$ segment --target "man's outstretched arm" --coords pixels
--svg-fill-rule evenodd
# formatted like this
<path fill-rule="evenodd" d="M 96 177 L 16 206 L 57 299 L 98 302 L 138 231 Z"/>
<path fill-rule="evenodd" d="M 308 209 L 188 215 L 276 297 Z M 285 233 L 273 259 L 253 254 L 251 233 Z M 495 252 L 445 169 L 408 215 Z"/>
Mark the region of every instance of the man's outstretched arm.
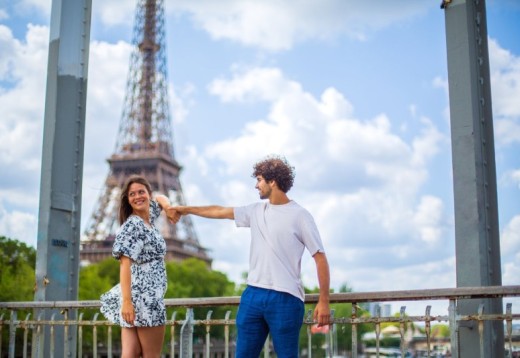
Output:
<path fill-rule="evenodd" d="M 189 214 L 196 215 L 202 217 L 216 219 L 234 219 L 234 211 L 232 207 L 226 207 L 214 205 L 209 206 L 173 206 L 166 210 L 172 211 L 171 215 L 174 216 L 176 212 L 179 215 L 185 215 Z"/>

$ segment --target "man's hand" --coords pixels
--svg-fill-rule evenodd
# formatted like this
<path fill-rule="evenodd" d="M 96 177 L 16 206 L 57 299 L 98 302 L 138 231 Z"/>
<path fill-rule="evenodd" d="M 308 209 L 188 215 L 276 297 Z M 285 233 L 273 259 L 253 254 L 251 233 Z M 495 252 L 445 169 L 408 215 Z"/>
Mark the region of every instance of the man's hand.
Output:
<path fill-rule="evenodd" d="M 177 207 L 171 206 L 165 210 L 166 212 L 166 214 L 171 223 L 176 224 L 180 219 L 182 215 L 177 209 Z"/>
<path fill-rule="evenodd" d="M 329 304 L 324 302 L 319 301 L 315 308 L 313 317 L 316 322 L 318 323 L 318 327 L 324 326 L 330 324 L 330 311 Z"/>

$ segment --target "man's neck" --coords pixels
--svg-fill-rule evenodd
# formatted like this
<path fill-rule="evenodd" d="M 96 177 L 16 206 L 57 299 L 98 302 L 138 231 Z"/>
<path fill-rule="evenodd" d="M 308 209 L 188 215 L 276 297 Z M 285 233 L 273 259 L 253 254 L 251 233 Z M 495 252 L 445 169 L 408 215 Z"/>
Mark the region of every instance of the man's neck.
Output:
<path fill-rule="evenodd" d="M 285 193 L 281 191 L 273 191 L 270 197 L 269 196 L 269 201 L 271 205 L 282 205 L 286 204 L 290 202 L 290 200 L 286 194 L 287 193 Z"/>

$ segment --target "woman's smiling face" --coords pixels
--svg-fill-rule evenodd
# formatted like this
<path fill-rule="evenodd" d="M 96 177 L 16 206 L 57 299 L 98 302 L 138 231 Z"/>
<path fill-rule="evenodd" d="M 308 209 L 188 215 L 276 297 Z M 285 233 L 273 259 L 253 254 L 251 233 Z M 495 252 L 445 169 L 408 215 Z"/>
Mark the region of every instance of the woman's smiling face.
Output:
<path fill-rule="evenodd" d="M 148 210 L 150 203 L 150 194 L 147 189 L 146 186 L 138 183 L 132 183 L 129 188 L 128 195 L 128 201 L 134 212 L 140 212 L 138 211 Z"/>

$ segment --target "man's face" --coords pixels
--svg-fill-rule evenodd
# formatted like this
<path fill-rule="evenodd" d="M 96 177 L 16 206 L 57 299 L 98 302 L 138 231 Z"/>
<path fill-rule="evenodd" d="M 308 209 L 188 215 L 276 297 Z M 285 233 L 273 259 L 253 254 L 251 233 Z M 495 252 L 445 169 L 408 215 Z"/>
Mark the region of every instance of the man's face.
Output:
<path fill-rule="evenodd" d="M 265 180 L 261 175 L 256 176 L 257 181 L 255 187 L 258 191 L 261 199 L 266 199 L 270 197 L 272 190 L 271 186 Z"/>

